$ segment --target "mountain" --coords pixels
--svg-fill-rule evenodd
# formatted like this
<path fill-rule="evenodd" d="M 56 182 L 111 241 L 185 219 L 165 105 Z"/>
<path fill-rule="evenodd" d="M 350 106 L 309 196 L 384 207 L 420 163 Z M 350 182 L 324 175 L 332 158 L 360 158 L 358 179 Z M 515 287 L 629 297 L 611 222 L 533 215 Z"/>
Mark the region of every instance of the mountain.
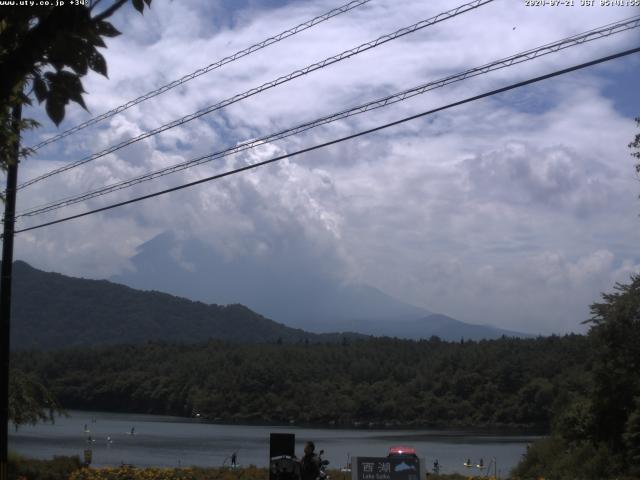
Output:
<path fill-rule="evenodd" d="M 142 343 L 152 340 L 192 343 L 212 338 L 238 342 L 268 342 L 333 341 L 342 339 L 341 335 L 319 335 L 288 327 L 268 319 L 241 305 L 210 305 L 154 291 L 140 291 L 104 280 L 89 280 L 40 271 L 18 260 L 14 265 L 11 337 L 12 349 L 51 349 L 67 347 L 135 343 Z"/>
<path fill-rule="evenodd" d="M 269 245 L 268 254 L 257 254 L 249 249 L 241 255 L 224 255 L 211 246 L 193 239 L 180 239 L 169 233 L 163 233 L 142 245 L 131 261 L 133 269 L 111 279 L 134 288 L 158 290 L 204 302 L 221 304 L 240 303 L 268 317 L 290 326 L 317 333 L 349 331 L 369 335 L 381 335 L 412 339 L 427 338 L 436 335 L 445 340 L 498 338 L 503 335 L 526 337 L 527 335 L 484 325 L 473 325 L 402 302 L 371 286 L 345 283 L 337 273 L 341 268 L 340 260 L 329 251 L 320 255 L 301 241 L 296 242 L 293 234 L 284 242 Z"/>
<path fill-rule="evenodd" d="M 225 304 L 240 303 L 270 318 L 306 330 L 317 330 L 327 321 L 342 323 L 357 319 L 378 320 L 422 318 L 431 314 L 428 310 L 404 303 L 370 286 L 346 284 L 333 274 L 335 259 L 315 256 L 303 246 L 289 243 L 264 256 L 247 254 L 229 258 L 197 240 L 178 240 L 173 234 L 164 233 L 143 244 L 131 261 L 135 269 L 111 278 L 112 281 L 140 289 L 153 289 L 207 303 Z"/>

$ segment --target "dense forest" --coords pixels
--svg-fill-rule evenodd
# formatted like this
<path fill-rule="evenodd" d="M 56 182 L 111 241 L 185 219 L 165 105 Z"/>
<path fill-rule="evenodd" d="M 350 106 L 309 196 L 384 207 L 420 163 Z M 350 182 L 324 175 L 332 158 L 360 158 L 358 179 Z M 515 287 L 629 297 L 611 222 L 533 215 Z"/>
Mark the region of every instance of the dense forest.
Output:
<path fill-rule="evenodd" d="M 529 339 L 504 338 L 499 340 L 446 343 L 436 338 L 420 342 L 385 338 L 343 342 L 339 344 L 285 343 L 242 345 L 216 341 L 195 345 L 152 343 L 142 346 L 124 346 L 13 354 L 13 365 L 48 382 L 49 389 L 65 408 L 72 408 L 182 415 L 198 414 L 217 421 L 242 422 L 294 422 L 299 424 L 463 426 L 510 426 L 547 428 L 553 413 L 569 400 L 565 393 L 584 383 L 586 373 L 591 367 L 589 339 L 583 336 L 572 336 Z"/>

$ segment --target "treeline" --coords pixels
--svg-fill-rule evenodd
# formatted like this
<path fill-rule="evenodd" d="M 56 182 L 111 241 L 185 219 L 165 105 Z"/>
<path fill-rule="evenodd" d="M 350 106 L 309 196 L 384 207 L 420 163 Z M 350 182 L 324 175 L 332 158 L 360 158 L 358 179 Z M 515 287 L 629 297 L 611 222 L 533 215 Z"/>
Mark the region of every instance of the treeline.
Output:
<path fill-rule="evenodd" d="M 64 408 L 179 415 L 186 416 L 198 414 L 211 420 L 229 422 L 292 422 L 300 424 L 443 426 L 472 427 L 490 426 L 547 428 L 553 415 L 572 399 L 569 393 L 584 384 L 592 364 L 590 339 L 583 335 L 529 339 L 504 338 L 496 340 L 447 343 L 435 338 L 419 342 L 385 338 L 345 341 L 341 344 L 264 344 L 242 345 L 213 341 L 196 345 L 152 343 L 142 346 L 124 346 L 44 352 L 16 352 L 12 358 L 13 366 L 44 381 Z"/>
<path fill-rule="evenodd" d="M 551 436 L 535 443 L 528 451 L 526 456 L 514 472 L 515 478 L 555 478 L 598 479 L 614 478 L 619 479 L 640 479 L 640 275 L 634 275 L 629 284 L 618 284 L 614 293 L 603 295 L 603 302 L 591 305 L 592 317 L 588 340 L 593 352 L 586 378 L 582 381 L 567 385 L 565 396 L 569 400 L 564 407 L 553 413 Z"/>

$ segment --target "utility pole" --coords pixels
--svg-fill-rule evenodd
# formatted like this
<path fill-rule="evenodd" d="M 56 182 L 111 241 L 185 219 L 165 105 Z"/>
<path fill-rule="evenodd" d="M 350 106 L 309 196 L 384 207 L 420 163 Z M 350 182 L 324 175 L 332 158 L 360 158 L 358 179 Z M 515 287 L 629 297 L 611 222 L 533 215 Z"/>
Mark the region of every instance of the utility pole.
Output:
<path fill-rule="evenodd" d="M 12 162 L 7 167 L 7 183 L 5 204 L 1 275 L 0 284 L 0 353 L 1 357 L 0 374 L 0 480 L 7 480 L 9 411 L 8 399 L 9 395 L 10 331 L 11 294 L 15 213 L 17 179 L 20 145 L 20 125 L 22 114 L 22 106 L 19 102 L 12 110 L 12 127 L 16 137 L 15 148 Z"/>

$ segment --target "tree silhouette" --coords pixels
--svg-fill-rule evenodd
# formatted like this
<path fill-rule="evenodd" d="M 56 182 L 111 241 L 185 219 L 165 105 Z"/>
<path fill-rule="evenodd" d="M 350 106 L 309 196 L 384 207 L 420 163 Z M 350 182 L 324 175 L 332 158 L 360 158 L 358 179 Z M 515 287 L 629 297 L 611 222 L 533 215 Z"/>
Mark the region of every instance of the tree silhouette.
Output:
<path fill-rule="evenodd" d="M 92 0 L 83 5 L 52 6 L 4 7 L 0 19 L 0 168 L 4 169 L 14 161 L 14 153 L 18 136 L 12 124 L 12 111 L 17 105 L 31 104 L 30 93 L 34 94 L 39 104 L 44 102 L 47 115 L 57 126 L 64 119 L 66 106 L 72 101 L 87 109 L 83 97 L 84 90 L 81 79 L 90 69 L 107 77 L 107 62 L 97 48 L 105 48 L 104 38 L 119 36 L 119 32 L 107 19 L 130 1 L 135 9 L 142 13 L 145 6 L 150 6 L 152 0 L 117 0 L 100 12 L 95 11 L 102 0 Z M 21 120 L 20 130 L 37 127 L 37 123 L 32 120 Z M 22 149 L 21 156 L 28 154 L 28 150 Z"/>

